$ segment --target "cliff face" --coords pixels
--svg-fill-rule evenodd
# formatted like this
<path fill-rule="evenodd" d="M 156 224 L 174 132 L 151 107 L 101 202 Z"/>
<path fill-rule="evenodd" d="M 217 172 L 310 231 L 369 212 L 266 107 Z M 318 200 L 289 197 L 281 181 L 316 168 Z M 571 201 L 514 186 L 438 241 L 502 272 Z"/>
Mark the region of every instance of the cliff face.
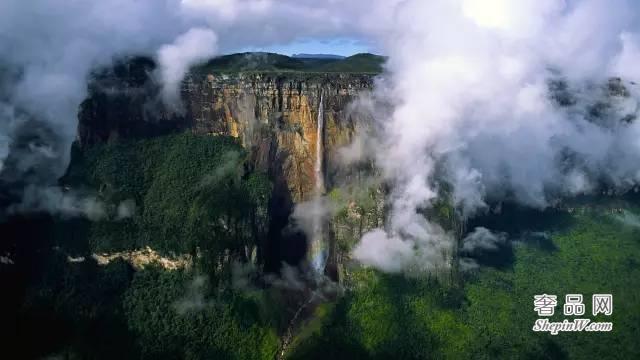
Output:
<path fill-rule="evenodd" d="M 79 144 L 84 147 L 97 143 L 116 140 L 120 138 L 147 138 L 185 130 L 190 127 L 190 121 L 183 115 L 166 108 L 160 99 L 160 89 L 152 80 L 150 75 L 156 67 L 155 63 L 151 59 L 143 58 L 135 58 L 129 60 L 116 63 L 113 68 L 104 69 L 94 75 L 88 86 L 89 96 L 81 105 L 79 110 L 78 139 Z"/>
<path fill-rule="evenodd" d="M 91 95 L 82 105 L 79 116 L 78 142 L 84 146 L 120 138 L 150 137 L 178 131 L 190 130 L 197 134 L 228 135 L 238 138 L 240 142 L 251 154 L 251 164 L 259 170 L 267 172 L 275 182 L 277 192 L 285 191 L 292 203 L 308 200 L 314 194 L 315 180 L 314 167 L 317 155 L 318 113 L 321 97 L 324 103 L 324 125 L 322 140 L 325 175 L 336 165 L 335 150 L 349 143 L 354 133 L 358 116 L 350 111 L 349 103 L 360 93 L 368 91 L 373 87 L 373 76 L 365 74 L 259 73 L 230 75 L 192 74 L 183 83 L 182 96 L 185 108 L 181 115 L 172 114 L 158 100 L 158 91 L 144 75 L 153 70 L 148 66 L 142 69 L 132 67 L 99 77 L 90 86 Z M 325 180 L 331 186 L 331 174 Z"/>
<path fill-rule="evenodd" d="M 236 137 L 250 151 L 254 166 L 269 173 L 276 182 L 276 187 L 284 187 L 294 203 L 307 200 L 313 196 L 316 180 L 314 171 L 318 145 L 322 146 L 326 168 L 336 167 L 335 150 L 349 143 L 354 133 L 358 117 L 350 111 L 349 104 L 359 93 L 371 90 L 374 79 L 369 75 L 341 74 L 300 74 L 294 73 L 285 75 L 254 74 L 229 77 L 210 74 L 198 77 L 193 76 L 185 82 L 183 93 L 187 103 L 188 118 L 192 119 L 192 131 L 202 134 L 222 134 Z M 320 144 L 318 140 L 318 114 L 321 98 L 324 104 L 324 127 Z M 324 180 L 331 183 L 331 178 Z"/>
<path fill-rule="evenodd" d="M 214 136 L 225 135 L 236 137 L 250 155 L 248 166 L 268 174 L 274 186 L 269 207 L 269 243 L 264 248 L 266 258 L 274 262 L 265 266 L 275 268 L 284 260 L 293 263 L 304 256 L 304 243 L 297 235 L 281 231 L 289 225 L 289 216 L 295 203 L 312 199 L 318 191 L 316 187 L 317 177 L 315 169 L 319 145 L 324 162 L 322 171 L 325 188 L 329 191 L 337 185 L 341 186 L 363 176 L 362 169 L 341 167 L 337 154 L 338 149 L 350 143 L 359 125 L 368 122 L 349 105 L 361 94 L 372 90 L 375 76 L 365 74 L 277 73 L 249 73 L 225 76 L 205 73 L 189 75 L 181 88 L 184 109 L 180 115 L 175 115 L 158 101 L 158 89 L 148 77 L 153 68 L 128 67 L 115 74 L 107 74 L 94 80 L 90 88 L 90 97 L 83 103 L 79 116 L 79 144 L 83 146 L 119 139 L 149 137 L 184 131 Z M 351 217 L 344 215 L 329 230 L 332 241 L 330 252 L 331 271 L 337 271 L 338 255 L 364 231 L 379 224 L 382 216 L 380 211 L 369 212 L 359 208 Z M 323 105 L 323 127 L 318 131 L 318 116 L 321 100 Z M 348 197 L 340 197 L 341 205 L 354 200 Z M 374 203 L 381 202 L 374 196 Z"/>
<path fill-rule="evenodd" d="M 289 215 L 294 203 L 310 200 L 316 195 L 318 178 L 316 164 L 319 155 L 323 157 L 322 182 L 330 190 L 334 185 L 345 182 L 344 175 L 345 171 L 340 169 L 337 150 L 351 142 L 357 123 L 367 121 L 351 109 L 350 103 L 360 94 L 372 90 L 374 78 L 370 75 L 340 74 L 315 74 L 289 73 L 285 75 L 263 74 L 238 75 L 231 77 L 209 74 L 189 77 L 185 82 L 182 93 L 185 100 L 192 131 L 200 134 L 229 135 L 238 138 L 241 143 L 251 154 L 251 164 L 261 171 L 267 172 L 274 183 L 271 205 L 271 239 L 280 238 L 281 230 L 288 225 Z M 355 221 L 336 222 L 337 228 L 331 230 L 327 272 L 335 278 L 341 278 L 341 256 L 346 249 L 335 245 L 351 243 L 355 227 L 360 231 L 371 226 L 362 217 Z M 285 237 L 270 246 L 271 258 L 295 260 L 299 255 L 287 256 L 302 243 L 294 238 Z M 320 104 L 322 100 L 323 127 L 318 132 Z"/>

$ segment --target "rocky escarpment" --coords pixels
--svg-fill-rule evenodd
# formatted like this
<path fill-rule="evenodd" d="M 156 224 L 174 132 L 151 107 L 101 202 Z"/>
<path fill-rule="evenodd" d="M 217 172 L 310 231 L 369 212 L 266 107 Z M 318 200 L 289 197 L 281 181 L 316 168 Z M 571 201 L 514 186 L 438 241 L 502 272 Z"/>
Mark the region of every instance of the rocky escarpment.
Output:
<path fill-rule="evenodd" d="M 271 238 L 276 240 L 271 244 L 272 258 L 283 260 L 294 260 L 303 254 L 298 239 L 280 238 L 282 229 L 288 225 L 289 217 L 293 204 L 309 200 L 318 193 L 317 182 L 321 182 L 329 189 L 345 182 L 345 171 L 338 156 L 338 149 L 350 143 L 358 126 L 368 123 L 366 117 L 353 109 L 352 103 L 359 95 L 372 90 L 374 78 L 370 75 L 353 74 L 267 73 L 252 73 L 230 76 L 210 74 L 193 75 L 187 78 L 182 91 L 191 125 L 191 131 L 200 134 L 235 136 L 250 153 L 251 163 L 257 170 L 267 172 L 274 183 L 271 205 Z M 331 237 L 327 270 L 337 277 L 339 272 L 339 253 L 337 245 L 351 242 L 342 237 L 344 226 L 338 231 L 333 231 L 334 221 L 330 227 Z M 320 156 L 324 159 L 322 171 L 316 172 L 316 161 Z M 320 102 L 323 106 L 321 128 L 318 132 Z"/>
<path fill-rule="evenodd" d="M 322 142 L 326 163 L 326 181 L 331 182 L 331 170 L 337 167 L 336 150 L 350 142 L 358 122 L 362 121 L 357 113 L 352 111 L 349 105 L 358 95 L 371 89 L 373 85 L 373 77 L 369 75 L 347 74 L 315 74 L 291 73 L 287 74 L 250 74 L 230 76 L 207 74 L 203 76 L 192 75 L 185 81 L 183 92 L 188 108 L 189 117 L 192 121 L 192 131 L 198 133 L 231 135 L 238 138 L 245 147 L 251 151 L 254 165 L 259 169 L 266 171 L 279 183 L 275 185 L 290 194 L 292 202 L 307 200 L 313 195 L 316 181 L 314 166 L 317 156 L 318 114 L 321 98 L 324 104 L 324 130 Z"/>
<path fill-rule="evenodd" d="M 321 96 L 324 102 L 325 126 L 323 136 L 326 180 L 330 186 L 337 162 L 335 150 L 351 141 L 357 123 L 361 120 L 349 105 L 358 95 L 372 89 L 374 78 L 371 74 L 307 73 L 254 73 L 227 75 L 191 74 L 184 80 L 182 89 L 183 107 L 181 112 L 166 108 L 159 100 L 157 88 L 149 76 L 154 67 L 152 62 L 137 60 L 117 65 L 114 69 L 98 74 L 89 86 L 90 96 L 82 105 L 79 115 L 78 142 L 83 146 L 124 138 L 150 137 L 178 131 L 190 130 L 197 134 L 228 135 L 237 138 L 250 153 L 253 166 L 268 173 L 275 180 L 277 192 L 285 191 L 293 203 L 309 199 L 315 186 L 314 166 L 317 154 L 317 117 Z"/>
<path fill-rule="evenodd" d="M 272 256 L 277 261 L 299 259 L 305 249 L 299 249 L 301 241 L 279 239 L 288 222 L 294 204 L 311 199 L 317 193 L 315 163 L 320 154 L 324 159 L 322 173 L 327 191 L 337 185 L 341 185 L 357 170 L 341 168 L 337 150 L 351 142 L 358 126 L 367 123 L 368 119 L 350 105 L 357 97 L 373 89 L 375 75 L 348 73 L 314 73 L 292 72 L 238 73 L 230 75 L 202 72 L 189 74 L 182 85 L 182 112 L 171 111 L 158 100 L 159 91 L 149 75 L 154 69 L 153 63 L 142 60 L 125 62 L 97 75 L 89 86 L 90 96 L 83 104 L 79 116 L 78 142 L 83 148 L 97 143 L 130 138 L 152 137 L 169 133 L 186 131 L 214 136 L 225 135 L 235 137 L 248 151 L 250 169 L 267 173 L 273 184 L 269 216 L 271 220 L 269 237 L 276 248 L 269 250 L 278 253 Z M 318 132 L 318 114 L 321 100 L 323 104 L 323 128 Z M 342 231 L 335 231 L 337 237 Z"/>

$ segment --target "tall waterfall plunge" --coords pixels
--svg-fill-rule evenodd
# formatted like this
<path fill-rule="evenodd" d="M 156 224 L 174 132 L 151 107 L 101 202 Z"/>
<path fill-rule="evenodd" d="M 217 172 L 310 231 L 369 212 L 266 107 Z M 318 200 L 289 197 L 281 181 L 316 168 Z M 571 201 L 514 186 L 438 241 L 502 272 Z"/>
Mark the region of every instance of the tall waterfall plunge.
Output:
<path fill-rule="evenodd" d="M 323 160 L 324 151 L 323 147 L 324 121 L 324 115 L 323 96 L 321 95 L 318 112 L 317 125 L 317 133 L 316 152 L 315 175 L 316 186 L 315 187 L 316 192 L 316 196 L 321 196 L 325 191 L 324 187 Z"/>
<path fill-rule="evenodd" d="M 321 275 L 324 271 L 328 255 L 328 249 L 324 235 L 324 226 L 322 213 L 321 209 L 316 209 L 313 221 L 313 232 L 309 249 L 309 257 L 314 270 Z M 317 126 L 316 154 L 315 171 L 315 197 L 313 204 L 318 207 L 322 206 L 320 200 L 325 191 L 323 166 L 324 146 L 324 113 L 323 96 L 321 95 L 318 111 Z"/>

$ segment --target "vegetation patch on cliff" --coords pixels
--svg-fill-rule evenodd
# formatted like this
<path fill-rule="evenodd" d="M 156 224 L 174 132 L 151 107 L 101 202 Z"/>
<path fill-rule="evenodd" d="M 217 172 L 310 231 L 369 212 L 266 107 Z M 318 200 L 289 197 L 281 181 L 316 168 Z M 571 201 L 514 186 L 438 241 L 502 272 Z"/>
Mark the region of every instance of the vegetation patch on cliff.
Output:
<path fill-rule="evenodd" d="M 221 254 L 224 249 L 236 253 L 244 253 L 245 247 L 255 245 L 255 241 L 266 234 L 267 214 L 266 208 L 270 197 L 271 185 L 265 175 L 244 171 L 245 150 L 230 137 L 197 136 L 185 133 L 146 140 L 130 141 L 97 145 L 85 151 L 75 150 L 74 158 L 64 182 L 70 187 L 86 184 L 95 189 L 99 189 L 99 198 L 108 203 L 116 204 L 132 200 L 136 208 L 130 216 L 94 222 L 80 221 L 84 226 L 80 229 L 75 222 L 72 227 L 63 229 L 78 235 L 79 246 L 85 233 L 93 251 L 106 252 L 136 249 L 147 246 L 160 251 L 195 254 L 197 249 L 210 255 Z"/>
<path fill-rule="evenodd" d="M 373 73 L 377 74 L 382 72 L 384 63 L 387 59 L 382 56 L 365 53 L 355 55 L 341 59 L 337 58 L 295 58 L 280 54 L 260 52 L 248 52 L 221 56 L 213 59 L 195 68 L 195 72 L 231 73 L 246 72 L 308 72 L 331 73 Z"/>

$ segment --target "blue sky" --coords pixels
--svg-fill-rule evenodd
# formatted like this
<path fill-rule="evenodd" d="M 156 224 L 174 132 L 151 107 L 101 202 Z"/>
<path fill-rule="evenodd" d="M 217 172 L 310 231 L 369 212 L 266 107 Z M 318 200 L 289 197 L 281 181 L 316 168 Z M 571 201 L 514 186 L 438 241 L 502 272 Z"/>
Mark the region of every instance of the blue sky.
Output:
<path fill-rule="evenodd" d="M 331 54 L 347 56 L 365 52 L 375 52 L 372 45 L 359 40 L 346 38 L 339 38 L 335 39 L 320 40 L 316 39 L 307 39 L 288 44 L 282 44 L 265 47 L 251 47 L 245 48 L 241 51 L 258 51 L 273 52 L 288 55 L 303 53 L 312 54 Z"/>

